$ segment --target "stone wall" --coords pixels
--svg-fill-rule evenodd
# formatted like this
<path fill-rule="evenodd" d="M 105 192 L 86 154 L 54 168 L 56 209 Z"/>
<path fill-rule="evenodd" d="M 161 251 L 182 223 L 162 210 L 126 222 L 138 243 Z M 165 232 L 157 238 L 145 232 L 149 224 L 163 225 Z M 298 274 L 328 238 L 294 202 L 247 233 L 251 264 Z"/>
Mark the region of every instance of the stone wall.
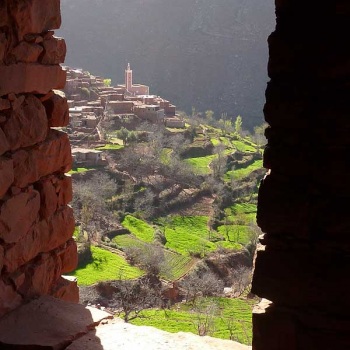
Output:
<path fill-rule="evenodd" d="M 53 90 L 64 88 L 66 75 L 59 64 L 64 61 L 66 50 L 64 39 L 54 37 L 53 30 L 61 27 L 60 0 L 1 0 L 0 5 L 0 272 L 0 316 L 16 307 L 27 300 L 42 295 L 52 295 L 68 300 L 77 300 L 78 296 L 76 284 L 60 276 L 74 269 L 77 262 L 76 244 L 71 238 L 74 230 L 74 220 L 72 210 L 68 205 L 72 198 L 72 180 L 64 173 L 70 170 L 72 160 L 68 135 L 53 128 L 67 125 L 68 119 L 68 108 L 66 98 Z"/>
<path fill-rule="evenodd" d="M 277 30 L 269 37 L 270 57 L 268 70 L 270 78 L 266 93 L 265 117 L 270 126 L 266 131 L 268 142 L 264 158 L 264 166 L 271 170 L 260 187 L 258 210 L 258 223 L 264 232 L 258 252 L 253 283 L 253 292 L 271 302 L 264 300 L 256 310 L 253 317 L 254 329 L 253 350 L 298 350 L 350 349 L 349 331 L 350 289 L 349 277 L 350 257 L 350 217 L 348 213 L 350 198 L 350 136 L 349 72 L 350 52 L 347 36 L 350 18 L 350 7 L 347 1 L 306 2 L 299 0 L 276 0 Z"/>

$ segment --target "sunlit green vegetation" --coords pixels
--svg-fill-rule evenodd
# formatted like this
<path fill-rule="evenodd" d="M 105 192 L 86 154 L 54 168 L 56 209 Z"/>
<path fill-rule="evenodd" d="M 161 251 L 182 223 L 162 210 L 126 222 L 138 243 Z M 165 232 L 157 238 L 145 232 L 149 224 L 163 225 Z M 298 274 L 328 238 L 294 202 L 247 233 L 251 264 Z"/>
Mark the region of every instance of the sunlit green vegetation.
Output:
<path fill-rule="evenodd" d="M 81 266 L 72 273 L 72 275 L 78 278 L 78 285 L 91 285 L 101 281 L 106 281 L 120 279 L 120 278 L 129 279 L 140 277 L 143 273 L 140 269 L 130 266 L 123 257 L 112 253 L 106 250 L 91 245 L 92 261 L 85 266 Z"/>
<path fill-rule="evenodd" d="M 251 319 L 252 309 L 256 301 L 252 300 L 221 298 L 207 298 L 204 300 L 198 301 L 201 305 L 202 312 L 205 312 L 205 307 L 211 303 L 215 306 L 213 316 L 214 325 L 211 330 L 210 335 L 223 339 L 230 339 L 230 329 L 232 330 L 233 340 L 250 345 L 252 340 L 252 323 Z M 192 303 L 181 304 L 180 309 L 177 309 L 178 305 L 169 310 L 146 310 L 142 311 L 141 317 L 130 322 L 136 325 L 141 325 L 152 326 L 172 333 L 181 332 L 189 332 L 197 334 L 197 325 L 199 317 L 198 313 L 193 308 Z"/>
<path fill-rule="evenodd" d="M 211 173 L 210 164 L 216 156 L 217 155 L 209 155 L 209 156 L 190 158 L 186 159 L 185 161 L 193 167 L 194 171 L 195 172 L 199 174 L 209 174 Z"/>
<path fill-rule="evenodd" d="M 131 215 L 127 215 L 122 222 L 123 226 L 126 228 L 133 234 L 142 241 L 151 243 L 154 239 L 154 228 L 144 221 L 136 218 L 135 217 Z"/>
<path fill-rule="evenodd" d="M 234 179 L 239 180 L 240 180 L 247 177 L 248 176 L 254 171 L 262 168 L 263 166 L 263 161 L 261 160 L 256 160 L 255 162 L 250 165 L 246 167 L 238 169 L 231 170 L 226 173 L 225 176 L 225 180 L 229 181 L 231 177 L 232 175 Z"/>
<path fill-rule="evenodd" d="M 168 280 L 173 280 L 177 279 L 187 273 L 191 267 L 192 267 L 196 260 L 184 255 L 174 252 L 168 250 L 164 248 L 163 250 L 164 254 L 164 266 L 166 267 L 161 273 L 162 277 Z M 125 249 L 132 248 L 136 247 L 142 249 L 149 249 L 146 243 L 140 240 L 131 234 L 126 234 L 122 235 L 117 235 L 112 241 L 117 244 L 120 249 Z"/>
<path fill-rule="evenodd" d="M 76 168 L 72 168 L 72 170 L 67 173 L 70 174 L 84 173 L 92 170 L 96 170 L 98 168 L 92 167 L 87 168 L 85 167 L 74 167 Z"/>
<path fill-rule="evenodd" d="M 238 225 L 232 224 L 234 225 L 222 225 L 218 227 L 218 232 L 227 238 L 228 241 L 234 243 L 238 243 L 244 246 L 245 245 L 249 243 L 250 238 L 250 234 L 249 227 L 245 225 Z"/>
<path fill-rule="evenodd" d="M 122 145 L 116 144 L 112 144 L 110 143 L 108 144 L 104 145 L 106 146 L 97 147 L 96 150 L 117 150 L 122 149 L 125 147 Z"/>
<path fill-rule="evenodd" d="M 184 255 L 195 254 L 193 255 L 203 256 L 212 251 L 214 251 L 220 248 L 240 249 L 241 245 L 234 241 L 230 242 L 223 235 L 208 229 L 208 222 L 209 218 L 206 216 L 174 216 L 170 224 L 165 230 L 165 235 L 167 240 L 166 247 L 179 253 Z"/>
<path fill-rule="evenodd" d="M 233 140 L 232 142 L 234 146 L 237 150 L 241 152 L 252 153 L 256 152 L 256 146 L 252 143 L 247 140 Z"/>

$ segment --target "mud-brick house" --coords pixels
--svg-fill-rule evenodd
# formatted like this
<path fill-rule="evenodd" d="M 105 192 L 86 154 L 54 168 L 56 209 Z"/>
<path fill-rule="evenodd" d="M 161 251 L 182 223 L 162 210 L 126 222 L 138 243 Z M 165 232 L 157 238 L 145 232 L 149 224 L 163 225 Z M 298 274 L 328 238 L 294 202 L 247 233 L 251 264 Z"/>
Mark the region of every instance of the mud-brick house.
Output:
<path fill-rule="evenodd" d="M 107 164 L 106 160 L 103 157 L 103 152 L 98 150 L 89 149 L 81 148 L 73 148 L 72 151 L 73 162 L 75 166 L 85 166 L 89 167 L 94 166 L 102 166 Z"/>

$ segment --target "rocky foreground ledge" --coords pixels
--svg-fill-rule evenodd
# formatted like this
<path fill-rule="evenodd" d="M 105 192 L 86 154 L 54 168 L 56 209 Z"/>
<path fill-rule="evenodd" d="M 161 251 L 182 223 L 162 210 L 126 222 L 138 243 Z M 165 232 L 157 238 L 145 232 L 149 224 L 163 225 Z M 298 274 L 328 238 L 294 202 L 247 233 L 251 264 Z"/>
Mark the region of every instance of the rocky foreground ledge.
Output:
<path fill-rule="evenodd" d="M 170 350 L 248 350 L 252 348 L 235 342 L 208 337 L 200 337 L 190 333 L 179 333 L 173 334 L 150 327 L 136 326 L 124 323 L 121 319 L 115 319 L 109 314 L 100 310 L 77 304 L 64 302 L 50 297 L 42 297 L 23 306 L 4 316 L 0 321 L 0 349 L 12 349 L 79 350 L 114 350 L 118 349 L 137 350 L 159 350 L 163 349 Z"/>

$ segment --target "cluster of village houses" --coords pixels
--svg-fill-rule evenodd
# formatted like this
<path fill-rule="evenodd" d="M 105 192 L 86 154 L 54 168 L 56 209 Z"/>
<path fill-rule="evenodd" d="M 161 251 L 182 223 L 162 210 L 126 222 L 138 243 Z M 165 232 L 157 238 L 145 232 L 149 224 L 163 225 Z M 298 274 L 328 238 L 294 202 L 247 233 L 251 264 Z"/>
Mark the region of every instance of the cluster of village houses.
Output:
<path fill-rule="evenodd" d="M 163 124 L 167 127 L 174 128 L 185 128 L 185 122 L 176 113 L 176 107 L 168 101 L 156 95 L 150 95 L 148 86 L 139 84 L 133 84 L 133 73 L 128 63 L 125 73 L 125 82 L 115 87 L 111 86 L 106 86 L 106 80 L 101 77 L 93 76 L 89 73 L 80 69 L 73 69 L 66 66 L 67 76 L 65 91 L 68 101 L 70 117 L 70 123 L 68 129 L 72 145 L 72 153 L 76 165 L 83 165 L 88 166 L 97 165 L 101 165 L 105 162 L 102 157 L 102 152 L 90 148 L 82 147 L 82 145 L 86 145 L 86 140 L 97 139 L 97 140 L 105 138 L 100 133 L 99 125 L 102 119 L 107 120 L 113 124 L 116 130 L 122 126 L 131 127 L 145 121 L 156 124 Z"/>

